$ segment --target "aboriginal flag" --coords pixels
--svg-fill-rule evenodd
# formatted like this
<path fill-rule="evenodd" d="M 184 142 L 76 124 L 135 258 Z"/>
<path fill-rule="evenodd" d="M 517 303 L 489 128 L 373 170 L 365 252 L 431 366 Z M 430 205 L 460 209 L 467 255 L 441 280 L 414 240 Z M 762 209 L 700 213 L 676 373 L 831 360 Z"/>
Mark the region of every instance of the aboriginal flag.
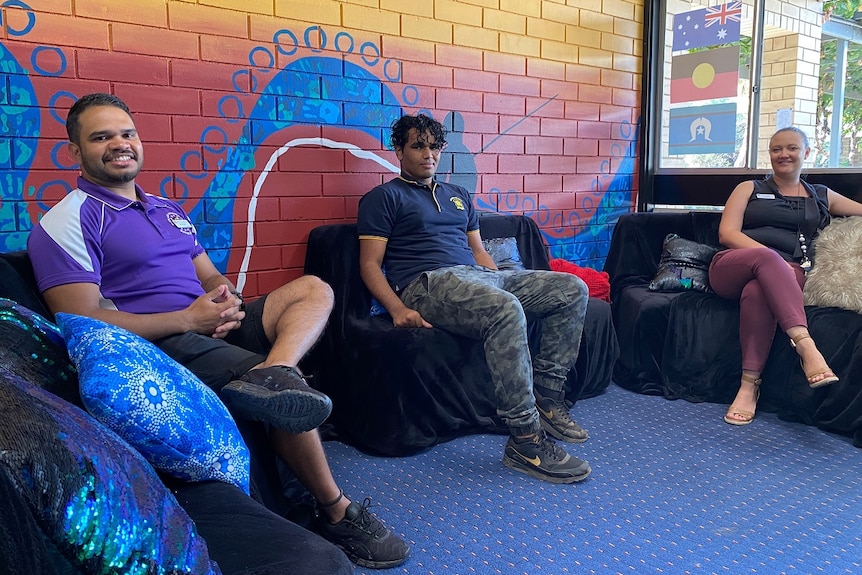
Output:
<path fill-rule="evenodd" d="M 736 97 L 739 73 L 739 46 L 732 46 L 675 56 L 672 59 L 670 94 L 670 103 L 674 103 Z"/>

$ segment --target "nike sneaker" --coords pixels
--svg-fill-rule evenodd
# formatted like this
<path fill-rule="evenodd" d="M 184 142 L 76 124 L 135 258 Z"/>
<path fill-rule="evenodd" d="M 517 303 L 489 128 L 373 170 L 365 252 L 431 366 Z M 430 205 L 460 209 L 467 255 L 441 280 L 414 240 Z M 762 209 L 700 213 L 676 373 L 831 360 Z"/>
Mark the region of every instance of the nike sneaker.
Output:
<path fill-rule="evenodd" d="M 572 419 L 568 411 L 569 405 L 565 400 L 556 401 L 539 395 L 535 392 L 536 406 L 540 416 L 540 423 L 542 428 L 553 437 L 559 440 L 570 443 L 584 443 L 588 438 L 588 433 Z"/>
<path fill-rule="evenodd" d="M 573 483 L 586 479 L 591 471 L 589 464 L 582 460 L 570 455 L 540 431 L 534 437 L 520 441 L 513 437 L 509 438 L 504 450 L 503 465 L 536 478 L 553 483 Z"/>

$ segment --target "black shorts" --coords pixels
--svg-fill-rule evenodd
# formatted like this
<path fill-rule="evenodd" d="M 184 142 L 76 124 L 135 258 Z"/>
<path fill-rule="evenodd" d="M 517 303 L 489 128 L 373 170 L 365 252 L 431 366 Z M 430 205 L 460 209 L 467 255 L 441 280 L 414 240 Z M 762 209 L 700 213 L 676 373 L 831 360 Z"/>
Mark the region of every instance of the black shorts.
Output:
<path fill-rule="evenodd" d="M 228 383 L 242 375 L 263 361 L 272 346 L 263 330 L 262 317 L 266 295 L 246 305 L 246 316 L 239 329 L 231 331 L 225 339 L 219 339 L 192 332 L 188 332 L 162 338 L 152 342 L 168 355 L 191 371 L 208 386 L 218 392 Z"/>

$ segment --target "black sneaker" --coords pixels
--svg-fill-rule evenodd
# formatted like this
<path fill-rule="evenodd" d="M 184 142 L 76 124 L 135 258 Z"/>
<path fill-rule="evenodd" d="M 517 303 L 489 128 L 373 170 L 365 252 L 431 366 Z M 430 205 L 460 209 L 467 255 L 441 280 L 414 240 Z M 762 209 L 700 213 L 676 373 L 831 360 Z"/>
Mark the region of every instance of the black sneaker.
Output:
<path fill-rule="evenodd" d="M 355 502 L 350 503 L 342 520 L 335 524 L 330 523 L 325 514 L 321 512 L 318 518 L 317 529 L 321 536 L 342 549 L 350 560 L 361 567 L 379 569 L 394 567 L 404 562 L 410 554 L 410 550 L 406 543 L 391 532 L 369 511 L 370 498 L 366 498 L 361 506 Z"/>
<path fill-rule="evenodd" d="M 539 479 L 554 483 L 573 483 L 586 479 L 591 471 L 590 466 L 584 461 L 570 455 L 558 446 L 541 431 L 532 439 L 521 443 L 510 437 L 505 447 L 503 459 L 503 464 L 515 470 Z"/>
<path fill-rule="evenodd" d="M 536 406 L 540 416 L 540 424 L 545 431 L 558 440 L 570 443 L 584 443 L 588 438 L 588 433 L 572 419 L 568 411 L 569 405 L 565 400 L 559 401 L 542 397 L 536 393 Z"/>
<path fill-rule="evenodd" d="M 295 368 L 283 366 L 273 366 L 264 368 L 250 370 L 238 379 L 230 382 L 224 387 L 221 394 L 225 402 L 234 414 L 245 419 L 265 422 L 291 433 L 301 433 L 317 428 L 331 414 L 332 404 L 330 398 L 324 394 L 310 387 L 303 376 Z"/>

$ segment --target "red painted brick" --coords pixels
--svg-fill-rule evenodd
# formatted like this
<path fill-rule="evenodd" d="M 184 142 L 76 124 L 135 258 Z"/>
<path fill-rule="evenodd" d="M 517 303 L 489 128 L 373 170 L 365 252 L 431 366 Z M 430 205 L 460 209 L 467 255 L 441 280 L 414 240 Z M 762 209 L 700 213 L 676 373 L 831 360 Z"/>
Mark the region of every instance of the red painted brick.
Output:
<path fill-rule="evenodd" d="M 512 203 L 507 203 L 504 197 L 499 204 L 499 211 L 505 213 L 523 213 L 525 206 L 531 209 L 535 209 L 538 205 L 538 194 L 528 194 L 522 193 L 517 195 L 517 205 L 513 205 Z"/>
<path fill-rule="evenodd" d="M 243 90 L 250 91 L 250 77 L 248 68 L 238 68 L 237 66 L 191 60 L 173 59 L 170 63 L 170 83 L 174 86 L 193 88 L 199 88 L 229 92 L 233 92 L 235 88 L 234 82 Z"/>
<path fill-rule="evenodd" d="M 497 116 L 483 113 L 472 113 L 464 111 L 461 115 L 463 119 L 465 127 L 465 131 L 473 133 L 487 133 L 496 134 L 500 132 L 500 127 Z"/>
<path fill-rule="evenodd" d="M 159 143 L 145 144 L 145 161 L 147 169 L 172 171 L 180 169 L 180 157 L 187 152 L 194 149 L 186 145 L 173 144 L 160 142 Z"/>
<path fill-rule="evenodd" d="M 480 188 L 487 193 L 493 191 L 505 193 L 508 192 L 521 192 L 524 188 L 524 176 L 521 174 L 509 174 L 500 172 L 498 173 L 488 173 L 482 175 L 482 182 Z"/>
<path fill-rule="evenodd" d="M 546 192 L 538 194 L 541 205 L 549 210 L 559 210 L 566 211 L 574 209 L 576 198 L 574 194 L 560 191 L 554 193 Z M 562 184 L 560 184 L 560 190 Z"/>
<path fill-rule="evenodd" d="M 270 246 L 254 245 L 251 251 L 248 266 L 248 270 L 254 270 L 255 276 L 265 270 L 278 270 L 282 265 L 282 246 Z M 245 237 L 246 229 L 243 225 L 241 230 L 237 230 L 235 237 Z M 243 254 L 236 259 L 241 260 L 244 256 L 245 249 L 237 250 L 239 254 Z M 244 288 L 243 292 L 245 295 L 246 291 Z"/>
<path fill-rule="evenodd" d="M 344 151 L 322 147 L 312 147 L 298 146 L 278 158 L 278 170 L 282 172 L 337 172 L 344 172 Z"/>
<path fill-rule="evenodd" d="M 255 235 L 257 244 L 262 245 L 273 245 L 296 244 L 307 241 L 309 231 L 318 224 L 314 222 L 295 221 L 290 226 L 286 225 L 282 222 L 257 222 L 255 225 Z"/>
<path fill-rule="evenodd" d="M 506 94 L 514 94 L 526 96 L 539 96 L 541 83 L 539 79 L 520 76 L 500 75 L 500 92 Z"/>
<path fill-rule="evenodd" d="M 279 211 L 281 220 L 327 220 L 331 218 L 345 218 L 345 201 L 343 197 L 325 197 L 301 198 L 295 197 L 293 198 L 281 198 L 279 204 Z"/>
<path fill-rule="evenodd" d="M 170 87 L 156 85 L 146 86 L 144 90 L 142 86 L 116 83 L 114 93 L 124 101 L 134 113 L 149 112 L 166 114 L 196 115 L 200 114 L 199 92 L 193 89 Z"/>
<path fill-rule="evenodd" d="M 381 46 L 381 52 L 384 57 L 397 59 L 403 62 L 412 62 L 428 64 L 433 64 L 436 58 L 435 51 L 436 44 L 432 42 L 408 38 L 385 35 L 379 40 L 374 41 L 375 44 Z M 357 48 L 362 42 L 358 41 L 355 34 L 351 33 L 354 38 Z M 407 83 L 411 80 L 403 80 Z"/>
<path fill-rule="evenodd" d="M 534 156 L 517 156 L 508 155 L 504 156 L 500 156 L 498 168 L 498 173 L 505 174 L 517 173 L 528 174 L 535 174 L 538 170 L 538 158 Z"/>
<path fill-rule="evenodd" d="M 38 23 L 24 37 L 27 42 L 49 46 L 69 46 L 77 48 L 88 48 L 104 50 L 109 49 L 110 43 L 109 22 L 94 20 L 83 18 L 76 18 L 65 15 L 61 15 L 39 12 L 38 17 Z M 4 28 L 19 30 L 23 29 L 28 25 L 29 15 L 22 10 L 6 8 L 4 12 Z"/>
<path fill-rule="evenodd" d="M 430 86 L 444 88 L 451 88 L 453 84 L 453 73 L 452 69 L 438 66 L 430 66 L 426 63 L 421 63 L 405 61 L 402 65 L 402 70 L 403 76 L 402 81 L 406 84 L 410 84 L 418 86 Z"/>
<path fill-rule="evenodd" d="M 600 118 L 602 122 L 612 123 L 627 122 L 631 116 L 631 108 L 629 107 L 606 105 L 602 105 L 600 108 Z"/>
<path fill-rule="evenodd" d="M 477 71 L 477 70 L 454 69 L 454 80 L 453 87 L 466 90 L 475 90 L 487 93 L 497 93 L 499 90 L 499 75 L 495 73 Z"/>
<path fill-rule="evenodd" d="M 579 100 L 579 84 L 573 82 L 550 80 L 552 79 L 545 79 L 541 81 L 541 91 L 540 95 L 545 98 L 556 98 L 560 100 Z"/>
<path fill-rule="evenodd" d="M 523 155 L 525 152 L 524 138 L 522 136 L 498 135 L 484 135 L 482 149 L 488 151 L 499 154 L 514 154 Z"/>
<path fill-rule="evenodd" d="M 253 49 L 260 46 L 259 42 L 242 39 L 211 36 L 200 36 L 200 59 L 207 62 L 217 62 L 247 66 L 249 65 L 249 55 Z"/>
<path fill-rule="evenodd" d="M 477 194 L 479 193 L 473 195 L 473 202 L 475 207 L 484 211 L 497 211 L 499 195 L 495 193 L 489 194 Z"/>
<path fill-rule="evenodd" d="M 525 139 L 525 153 L 538 155 L 547 154 L 563 154 L 563 139 L 557 137 L 535 136 L 527 136 Z"/>
<path fill-rule="evenodd" d="M 613 91 L 611 88 L 594 85 L 581 85 L 579 88 L 579 96 L 578 100 L 582 102 L 611 103 L 613 96 Z"/>
<path fill-rule="evenodd" d="M 626 141 L 614 140 L 604 140 L 599 143 L 599 156 L 608 157 L 635 157 L 637 154 L 637 148 Z"/>
<path fill-rule="evenodd" d="M 639 105 L 641 96 L 639 91 L 627 89 L 613 89 L 613 104 L 618 106 L 635 107 Z"/>
<path fill-rule="evenodd" d="M 299 245 L 291 245 L 283 246 L 281 250 L 281 267 L 289 270 L 294 269 L 301 270 L 304 266 L 307 248 L 305 244 L 301 244 Z"/>
<path fill-rule="evenodd" d="M 256 94 L 242 94 L 232 93 L 228 95 L 222 93 L 205 90 L 201 92 L 201 105 L 202 115 L 212 117 L 224 118 L 224 120 L 235 120 L 241 117 L 241 123 L 245 122 L 245 118 L 249 114 L 258 98 Z"/>
<path fill-rule="evenodd" d="M 521 116 L 526 115 L 526 99 L 521 96 L 511 96 L 502 94 L 486 93 L 483 97 L 483 112 L 492 114 L 497 113 L 503 113 Z"/>
<path fill-rule="evenodd" d="M 196 60 L 200 55 L 197 34 L 142 26 L 131 24 L 111 23 L 111 44 L 114 51 L 136 54 L 146 54 L 165 57 L 191 58 Z"/>
<path fill-rule="evenodd" d="M 565 103 L 565 118 L 576 120 L 587 120 L 598 121 L 600 118 L 600 114 L 601 108 L 600 104 L 595 103 L 573 102 L 570 101 Z"/>
<path fill-rule="evenodd" d="M 280 204 L 281 198 L 269 196 L 268 194 L 262 193 L 257 197 L 254 212 L 251 216 L 255 222 L 282 221 L 284 220 L 280 212 Z M 251 204 L 251 197 L 244 197 L 241 201 L 237 201 L 234 218 L 234 222 L 248 222 L 250 217 L 249 212 L 249 208 Z"/>
<path fill-rule="evenodd" d="M 164 114 L 154 114 L 140 113 L 134 112 L 134 121 L 140 137 L 146 147 L 149 143 L 166 142 L 176 141 L 172 138 L 172 133 L 170 125 L 171 117 Z"/>
<path fill-rule="evenodd" d="M 565 174 L 572 173 L 575 169 L 576 163 L 575 158 L 568 156 L 541 156 L 539 160 L 539 173 L 544 174 Z"/>
<path fill-rule="evenodd" d="M 387 181 L 396 175 L 391 173 L 384 177 L 377 174 L 358 174 L 345 173 L 341 174 L 325 174 L 323 177 L 323 195 L 331 197 L 354 196 L 362 196 L 370 190 L 380 184 L 382 179 Z"/>
<path fill-rule="evenodd" d="M 586 138 L 605 139 L 610 138 L 611 124 L 603 122 L 599 122 L 579 121 L 577 124 L 577 134 L 578 138 Z"/>
<path fill-rule="evenodd" d="M 598 188 L 598 177 L 593 174 L 571 174 L 563 176 L 563 192 L 577 192 L 590 191 Z"/>
<path fill-rule="evenodd" d="M 478 49 L 468 48 L 454 45 L 438 44 L 436 47 L 436 63 L 441 66 L 455 68 L 467 68 L 473 70 L 481 70 L 483 65 L 483 51 Z"/>
<path fill-rule="evenodd" d="M 566 80 L 566 65 L 562 63 L 543 60 L 536 58 L 527 58 L 527 76 L 547 79 Z"/>
<path fill-rule="evenodd" d="M 476 166 L 477 173 L 482 174 L 494 174 L 498 173 L 498 158 L 497 154 L 489 153 L 483 153 L 475 156 L 474 159 Z"/>
<path fill-rule="evenodd" d="M 577 164 L 576 173 L 581 174 L 594 174 L 609 173 L 610 169 L 610 163 L 605 159 L 603 158 L 577 157 Z"/>
<path fill-rule="evenodd" d="M 565 73 L 565 81 L 574 83 L 598 85 L 602 84 L 602 74 L 605 70 L 601 68 L 579 64 L 566 64 Z"/>
<path fill-rule="evenodd" d="M 465 112 L 481 112 L 482 108 L 482 93 L 475 91 L 437 89 L 435 92 L 435 102 L 437 107 L 441 109 L 454 110 Z"/>
<path fill-rule="evenodd" d="M 545 174 L 530 174 L 524 176 L 523 191 L 529 193 L 537 193 L 562 192 L 562 175 L 543 173 Z"/>
<path fill-rule="evenodd" d="M 313 197 L 322 195 L 322 175 L 318 173 L 284 172 L 275 171 L 268 174 L 264 183 L 262 184 L 260 194 L 273 197 Z"/>
<path fill-rule="evenodd" d="M 484 59 L 484 70 L 492 72 L 497 72 L 501 74 L 523 77 L 527 71 L 526 58 L 522 56 L 518 56 L 510 54 L 506 54 L 495 52 L 486 52 Z"/>
<path fill-rule="evenodd" d="M 541 119 L 535 115 L 526 117 L 522 116 L 515 116 L 499 115 L 500 132 L 510 135 L 536 136 L 540 133 L 541 123 Z M 528 113 L 531 111 L 528 107 Z"/>
<path fill-rule="evenodd" d="M 578 122 L 573 120 L 546 118 L 541 120 L 541 135 L 546 136 L 574 137 L 576 135 Z"/>
<path fill-rule="evenodd" d="M 558 98 L 554 99 L 546 98 L 527 98 L 527 112 L 533 116 L 539 118 L 547 117 L 554 118 L 565 118 L 565 108 L 566 102 L 562 99 Z"/>
<path fill-rule="evenodd" d="M 112 82 L 143 84 L 153 84 L 160 86 L 167 84 L 169 78 L 168 69 L 168 61 L 164 59 L 113 52 L 106 52 L 86 50 L 77 50 L 76 65 L 78 76 L 83 79 L 96 80 L 108 80 Z M 164 111 L 164 102 L 161 109 Z"/>
<path fill-rule="evenodd" d="M 577 137 L 567 138 L 564 143 L 564 154 L 567 156 L 580 156 L 595 157 L 598 153 L 598 144 L 597 140 Z"/>

